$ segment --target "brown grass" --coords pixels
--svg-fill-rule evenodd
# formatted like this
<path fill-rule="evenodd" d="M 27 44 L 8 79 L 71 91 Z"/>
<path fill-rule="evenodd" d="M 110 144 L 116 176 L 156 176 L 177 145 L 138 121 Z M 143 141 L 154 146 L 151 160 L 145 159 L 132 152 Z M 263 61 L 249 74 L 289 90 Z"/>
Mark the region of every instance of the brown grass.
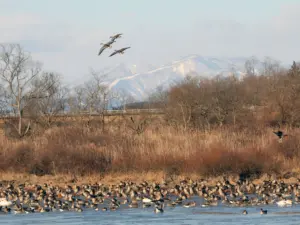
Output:
<path fill-rule="evenodd" d="M 5 174 L 21 174 L 29 179 L 38 175 L 61 177 L 63 182 L 75 178 L 84 180 L 88 177 L 98 179 L 115 180 L 117 176 L 123 179 L 137 178 L 135 174 L 149 180 L 176 179 L 185 174 L 191 174 L 208 177 L 215 177 L 225 175 L 258 177 L 266 173 L 281 174 L 288 171 L 299 172 L 300 146 L 299 129 L 289 130 L 289 136 L 280 144 L 270 128 L 262 128 L 257 130 L 243 129 L 234 129 L 230 127 L 217 128 L 208 132 L 200 131 L 185 131 L 157 123 L 158 124 L 148 127 L 146 131 L 140 135 L 136 135 L 124 126 L 117 130 L 112 124 L 104 135 L 101 128 L 85 128 L 81 126 L 75 126 L 52 128 L 37 137 L 18 141 L 0 137 L 0 168 L 1 174 L 0 178 L 5 179 Z"/>

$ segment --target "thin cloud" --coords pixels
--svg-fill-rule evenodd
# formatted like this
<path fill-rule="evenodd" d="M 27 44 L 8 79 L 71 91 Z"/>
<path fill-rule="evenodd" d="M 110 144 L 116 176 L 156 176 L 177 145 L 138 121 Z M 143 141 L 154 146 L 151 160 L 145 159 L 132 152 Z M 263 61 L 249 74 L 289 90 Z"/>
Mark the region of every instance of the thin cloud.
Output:
<path fill-rule="evenodd" d="M 87 27 L 82 24 L 78 25 L 75 20 L 70 24 L 54 22 L 51 18 L 46 18 L 41 15 L 29 14 L 8 15 L 0 16 L 0 42 L 17 42 L 23 45 L 27 50 L 32 52 L 35 59 L 43 61 L 45 68 L 61 72 L 66 80 L 83 79 L 88 72 L 88 68 L 92 67 L 97 70 L 123 62 L 130 65 L 136 64 L 141 71 L 142 64 L 147 69 L 151 63 L 158 66 L 186 55 L 195 54 L 220 57 L 225 56 L 234 57 L 255 55 L 261 58 L 268 56 L 286 62 L 300 59 L 296 48 L 300 37 L 300 31 L 298 27 L 300 19 L 300 4 L 293 5 L 285 5 L 277 16 L 254 23 L 242 23 L 238 20 L 228 20 L 224 19 L 214 20 L 205 19 L 197 20 L 181 25 L 169 27 L 162 24 L 154 24 L 142 25 L 138 18 L 135 24 L 125 25 L 123 30 L 124 36 L 115 43 L 112 49 L 108 49 L 99 58 L 97 54 L 102 42 L 106 42 L 117 27 L 98 27 L 95 23 Z M 109 58 L 108 54 L 113 50 L 127 45 L 132 47 L 125 55 Z"/>
<path fill-rule="evenodd" d="M 52 23 L 45 19 L 40 16 L 31 14 L 16 14 L 12 15 L 0 16 L 0 29 L 1 33 L 0 40 L 1 43 L 16 43 L 20 44 L 27 50 L 33 53 L 40 52 L 48 52 L 52 51 L 57 52 L 62 52 L 68 47 L 68 43 L 72 40 L 71 27 L 65 24 L 58 24 Z"/>

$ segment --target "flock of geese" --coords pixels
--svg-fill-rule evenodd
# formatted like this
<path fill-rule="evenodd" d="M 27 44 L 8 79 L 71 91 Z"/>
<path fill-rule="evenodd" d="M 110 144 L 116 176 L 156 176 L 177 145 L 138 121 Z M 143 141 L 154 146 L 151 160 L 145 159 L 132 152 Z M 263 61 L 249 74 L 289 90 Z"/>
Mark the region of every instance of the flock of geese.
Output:
<path fill-rule="evenodd" d="M 106 43 L 101 43 L 101 45 L 103 45 L 99 51 L 98 56 L 101 55 L 104 50 L 108 48 L 112 48 L 112 44 L 117 41 L 116 40 L 116 39 L 121 38 L 122 34 L 123 33 L 119 33 L 110 37 L 110 41 L 109 41 Z M 124 54 L 124 51 L 130 48 L 131 47 L 125 47 L 114 51 L 113 53 L 108 56 L 111 57 L 117 54 Z"/>
<path fill-rule="evenodd" d="M 197 180 L 185 179 L 176 184 L 164 182 L 160 183 L 149 183 L 145 181 L 140 183 L 125 181 L 115 185 L 105 185 L 100 183 L 79 185 L 73 184 L 69 185 L 67 184 L 63 187 L 46 183 L 42 185 L 35 185 L 27 183 L 23 183 L 18 185 L 10 184 L 0 186 L 0 214 L 9 214 L 55 212 L 69 211 L 80 212 L 87 210 L 104 211 L 115 211 L 119 209 L 134 208 L 152 208 L 155 213 L 164 213 L 164 211 L 176 207 L 192 208 L 197 206 L 202 207 L 208 207 L 212 208 L 216 206 L 233 207 L 244 208 L 241 214 L 249 214 L 245 208 L 260 208 L 260 214 L 266 214 L 269 212 L 261 207 L 264 206 L 272 205 L 285 206 L 291 206 L 296 204 L 300 204 L 300 179 L 294 183 L 288 184 L 280 180 L 265 180 L 260 184 L 256 184 L 248 180 L 244 181 L 230 181 L 224 177 L 224 178 L 214 184 L 209 184 L 207 180 L 201 179 Z"/>

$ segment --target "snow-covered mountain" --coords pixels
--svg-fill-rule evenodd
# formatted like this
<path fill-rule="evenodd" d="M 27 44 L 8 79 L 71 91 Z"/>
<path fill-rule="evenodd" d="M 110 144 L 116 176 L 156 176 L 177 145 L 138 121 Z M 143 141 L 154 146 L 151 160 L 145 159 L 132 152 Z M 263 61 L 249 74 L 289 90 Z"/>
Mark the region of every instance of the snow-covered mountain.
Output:
<path fill-rule="evenodd" d="M 187 74 L 206 76 L 222 75 L 227 76 L 233 72 L 238 76 L 243 76 L 244 65 L 247 58 L 222 58 L 204 57 L 197 55 L 191 55 L 181 59 L 159 67 L 147 72 L 135 74 L 123 64 L 122 64 L 111 70 L 107 78 L 107 83 L 112 90 L 118 90 L 122 89 L 131 94 L 136 100 L 140 101 L 144 100 L 159 86 L 166 88 L 178 81 L 182 80 Z"/>
<path fill-rule="evenodd" d="M 108 84 L 109 84 L 115 80 L 118 79 L 127 77 L 132 75 L 132 70 L 124 64 L 122 63 L 110 68 L 106 68 L 101 71 L 105 78 L 105 82 Z"/>

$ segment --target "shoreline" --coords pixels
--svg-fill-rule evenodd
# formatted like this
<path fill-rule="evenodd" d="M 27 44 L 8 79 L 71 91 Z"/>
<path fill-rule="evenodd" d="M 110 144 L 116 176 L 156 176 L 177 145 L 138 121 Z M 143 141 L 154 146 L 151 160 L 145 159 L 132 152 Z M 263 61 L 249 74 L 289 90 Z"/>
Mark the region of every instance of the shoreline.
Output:
<path fill-rule="evenodd" d="M 145 181 L 152 183 L 160 183 L 177 184 L 184 180 L 190 180 L 195 181 L 204 180 L 209 185 L 215 185 L 225 177 L 232 183 L 235 184 L 239 180 L 239 176 L 237 175 L 212 176 L 206 177 L 195 173 L 183 174 L 178 175 L 172 179 L 168 176 L 162 171 L 157 172 L 146 172 L 136 173 L 138 172 L 122 173 L 118 172 L 114 173 L 108 173 L 104 175 L 99 174 L 95 174 L 83 176 L 75 176 L 68 174 L 48 175 L 40 176 L 24 173 L 0 173 L 0 184 L 19 184 L 26 183 L 36 185 L 42 185 L 46 183 L 50 183 L 54 185 L 61 186 L 76 184 L 77 185 L 88 184 L 101 183 L 107 185 L 113 185 L 118 184 L 121 182 L 126 182 L 141 183 Z M 297 183 L 300 176 L 292 176 L 288 178 L 284 178 L 281 176 L 263 174 L 263 175 L 258 178 L 250 179 L 252 183 L 256 184 L 260 184 L 267 180 L 273 180 L 282 181 L 285 183 Z"/>
<path fill-rule="evenodd" d="M 300 205 L 300 178 L 278 179 L 273 179 L 269 174 L 255 180 L 241 180 L 236 177 L 218 177 L 204 179 L 200 177 L 193 177 L 193 174 L 189 174 L 190 177 L 178 176 L 176 180 L 169 182 L 165 181 L 165 177 L 160 177 L 159 173 L 146 173 L 148 174 L 137 173 L 129 175 L 113 174 L 107 175 L 103 177 L 95 176 L 88 176 L 71 181 L 70 176 L 47 176 L 41 177 L 33 176 L 21 177 L 21 174 L 11 174 L 10 179 L 15 178 L 18 180 L 12 181 L 0 182 L 0 214 L 38 213 L 63 211 L 76 212 L 82 212 L 86 210 L 103 211 L 115 211 L 119 209 L 132 208 L 149 208 L 155 213 L 161 213 L 175 207 L 191 208 L 200 206 L 201 208 L 219 206 L 235 207 L 244 208 L 243 214 L 249 214 L 245 208 L 252 206 L 260 208 L 260 214 L 267 214 L 267 211 L 262 208 L 270 205 L 285 206 Z M 3 178 L 9 174 L 1 174 L 0 178 Z"/>

